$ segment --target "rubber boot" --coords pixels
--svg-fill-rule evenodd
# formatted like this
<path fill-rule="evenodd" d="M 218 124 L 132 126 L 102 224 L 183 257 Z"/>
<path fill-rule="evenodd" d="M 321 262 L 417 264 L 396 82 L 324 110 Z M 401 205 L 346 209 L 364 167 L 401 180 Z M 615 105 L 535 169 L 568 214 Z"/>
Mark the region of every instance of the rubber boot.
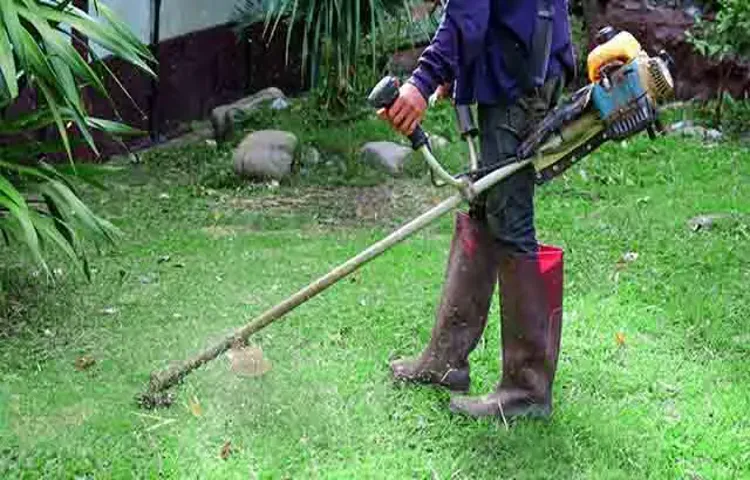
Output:
<path fill-rule="evenodd" d="M 493 393 L 480 397 L 457 397 L 452 399 L 450 406 L 452 411 L 474 417 L 498 416 L 508 421 L 517 417 L 526 416 L 548 418 L 552 412 L 552 386 L 556 371 L 560 346 L 563 290 L 563 254 L 561 250 L 553 247 L 541 246 L 537 254 L 527 255 L 508 255 L 503 261 L 500 273 L 502 304 L 502 379 Z"/>
<path fill-rule="evenodd" d="M 390 364 L 394 379 L 405 381 L 442 386 L 454 391 L 468 391 L 470 384 L 469 354 L 476 346 L 485 328 L 498 273 L 497 248 L 485 224 L 468 214 L 460 212 L 456 215 L 455 228 L 445 275 L 442 297 L 429 343 L 418 358 L 396 360 Z"/>

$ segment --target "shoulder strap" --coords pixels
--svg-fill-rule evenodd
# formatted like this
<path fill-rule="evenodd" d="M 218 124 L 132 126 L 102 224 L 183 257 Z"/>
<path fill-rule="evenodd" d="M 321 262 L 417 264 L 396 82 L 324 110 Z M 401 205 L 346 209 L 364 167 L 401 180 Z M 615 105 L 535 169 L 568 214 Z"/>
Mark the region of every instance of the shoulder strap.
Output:
<path fill-rule="evenodd" d="M 507 67 L 519 83 L 523 91 L 527 92 L 540 87 L 544 84 L 549 65 L 554 27 L 555 8 L 552 0 L 537 0 L 537 9 L 530 51 L 526 52 L 515 40 L 514 35 L 503 35 L 503 48 Z"/>

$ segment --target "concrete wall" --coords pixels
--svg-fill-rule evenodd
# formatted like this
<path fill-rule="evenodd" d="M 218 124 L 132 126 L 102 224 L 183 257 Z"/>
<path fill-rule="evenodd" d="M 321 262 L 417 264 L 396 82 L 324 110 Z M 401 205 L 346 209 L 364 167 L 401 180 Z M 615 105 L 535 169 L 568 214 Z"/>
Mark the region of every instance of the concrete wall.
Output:
<path fill-rule="evenodd" d="M 160 29 L 160 40 L 162 41 L 225 24 L 229 22 L 238 0 L 162 0 L 161 6 Z M 145 43 L 150 43 L 152 26 L 152 0 L 98 0 L 111 8 L 122 20 L 128 24 L 141 41 Z"/>
<path fill-rule="evenodd" d="M 159 79 L 155 81 L 124 61 L 100 53 L 131 96 L 124 94 L 115 81 L 107 76 L 104 80 L 113 102 L 90 91 L 89 99 L 94 116 L 113 119 L 116 110 L 126 123 L 151 132 L 153 139 L 160 139 L 180 134 L 187 122 L 207 117 L 213 107 L 234 101 L 260 89 L 275 85 L 288 93 L 300 92 L 302 87 L 298 55 L 293 54 L 288 67 L 284 61 L 286 48 L 286 35 L 282 28 L 270 44 L 261 40 L 262 23 L 249 28 L 249 35 L 252 41 L 241 43 L 228 25 L 238 0 L 162 0 L 159 31 L 159 45 L 153 49 L 157 59 Z M 136 34 L 145 43 L 152 42 L 152 0 L 98 0 L 109 6 Z M 300 52 L 300 39 L 298 34 L 292 38 L 292 52 Z M 108 154 L 120 151 L 120 145 L 107 143 L 104 151 Z M 143 146 L 152 140 L 137 138 L 128 143 L 133 146 Z M 86 0 L 74 0 L 82 7 Z"/>
<path fill-rule="evenodd" d="M 99 2 L 105 4 L 112 9 L 119 18 L 130 26 L 131 30 L 135 33 L 138 38 L 145 43 L 149 43 L 151 39 L 151 29 L 152 25 L 151 14 L 151 0 L 99 0 Z M 93 7 L 90 7 L 90 11 L 93 11 Z"/>
<path fill-rule="evenodd" d="M 164 40 L 184 35 L 195 31 L 202 30 L 228 23 L 237 4 L 237 0 L 162 0 L 162 8 L 160 22 L 160 38 Z"/>
<path fill-rule="evenodd" d="M 129 25 L 133 33 L 144 43 L 149 44 L 151 40 L 152 27 L 151 6 L 151 0 L 99 0 L 99 2 L 108 6 L 124 22 Z M 95 52 L 101 57 L 109 56 L 108 52 L 94 45 Z M 94 16 L 94 8 L 90 4 L 89 11 Z"/>

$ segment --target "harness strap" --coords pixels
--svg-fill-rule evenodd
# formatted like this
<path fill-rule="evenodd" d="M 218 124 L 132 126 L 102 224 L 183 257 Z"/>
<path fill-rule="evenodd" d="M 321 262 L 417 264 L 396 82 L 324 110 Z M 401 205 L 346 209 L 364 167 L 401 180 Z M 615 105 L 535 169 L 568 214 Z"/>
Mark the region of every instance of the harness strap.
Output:
<path fill-rule="evenodd" d="M 518 82 L 524 92 L 530 92 L 541 87 L 545 82 L 550 60 L 554 25 L 555 8 L 552 0 L 537 0 L 537 13 L 531 43 L 531 50 L 527 52 L 511 33 L 502 37 L 505 62 L 507 67 Z"/>

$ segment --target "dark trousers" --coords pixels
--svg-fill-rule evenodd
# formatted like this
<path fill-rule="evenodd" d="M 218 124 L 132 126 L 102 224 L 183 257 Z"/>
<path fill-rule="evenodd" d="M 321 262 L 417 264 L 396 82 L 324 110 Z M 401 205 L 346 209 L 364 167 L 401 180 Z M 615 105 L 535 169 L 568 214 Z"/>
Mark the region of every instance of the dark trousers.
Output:
<path fill-rule="evenodd" d="M 558 77 L 550 80 L 536 92 L 509 104 L 480 105 L 478 109 L 481 149 L 480 167 L 495 165 L 501 166 L 514 161 L 516 151 L 526 132 L 543 118 L 555 105 L 559 99 L 565 81 Z M 534 204 L 535 174 L 533 166 L 529 166 L 501 181 L 476 199 L 471 210 L 473 216 L 485 219 L 493 236 L 513 252 L 518 253 L 532 253 L 537 251 L 537 242 L 534 221 Z"/>

